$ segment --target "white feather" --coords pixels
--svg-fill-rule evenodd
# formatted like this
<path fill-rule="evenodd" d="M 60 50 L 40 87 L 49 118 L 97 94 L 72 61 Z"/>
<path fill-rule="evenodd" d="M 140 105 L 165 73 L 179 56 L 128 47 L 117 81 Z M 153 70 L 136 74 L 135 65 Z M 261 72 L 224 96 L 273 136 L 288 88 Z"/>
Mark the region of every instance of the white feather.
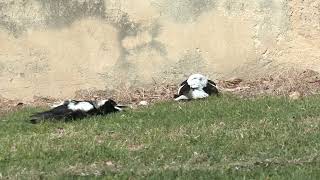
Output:
<path fill-rule="evenodd" d="M 183 84 L 183 85 L 179 87 L 178 92 L 179 95 L 181 90 L 185 85 L 186 87 L 186 84 Z"/>
<path fill-rule="evenodd" d="M 184 100 L 188 100 L 190 98 L 186 97 L 188 96 L 182 95 L 180 96 L 176 98 L 175 97 L 175 101 Z"/>
<path fill-rule="evenodd" d="M 124 110 L 123 109 L 119 107 L 115 106 L 114 108 L 120 111 Z"/>
<path fill-rule="evenodd" d="M 84 111 L 86 112 L 91 110 L 95 108 L 94 107 L 91 103 L 87 102 L 81 102 L 77 103 L 71 102 L 68 104 L 68 109 L 75 111 L 80 110 L 80 111 Z"/>
<path fill-rule="evenodd" d="M 60 103 L 54 104 L 49 107 L 54 108 L 55 108 L 64 104 L 64 102 L 62 102 Z"/>
<path fill-rule="evenodd" d="M 64 104 L 69 102 L 72 100 L 68 99 L 70 100 L 66 100 L 61 102 L 57 102 L 50 106 L 51 108 L 55 108 L 59 106 L 64 105 Z"/>
<path fill-rule="evenodd" d="M 146 101 L 141 101 L 140 100 L 139 105 L 143 106 L 147 106 L 149 103 Z"/>
<path fill-rule="evenodd" d="M 98 108 L 104 105 L 108 100 L 101 100 L 97 102 L 97 106 Z"/>
<path fill-rule="evenodd" d="M 192 95 L 191 93 L 193 99 L 198 99 L 205 98 L 209 96 L 205 91 L 196 89 L 192 91 Z"/>
<path fill-rule="evenodd" d="M 192 75 L 188 78 L 187 82 L 190 87 L 194 89 L 201 89 L 205 87 L 206 87 L 208 80 L 206 77 L 200 74 L 194 74 Z"/>

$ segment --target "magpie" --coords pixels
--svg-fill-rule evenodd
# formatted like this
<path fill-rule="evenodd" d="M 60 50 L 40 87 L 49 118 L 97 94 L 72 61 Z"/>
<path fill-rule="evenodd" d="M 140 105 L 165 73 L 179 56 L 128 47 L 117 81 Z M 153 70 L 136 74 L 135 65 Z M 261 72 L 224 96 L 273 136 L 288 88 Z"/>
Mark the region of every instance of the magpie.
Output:
<path fill-rule="evenodd" d="M 85 101 L 71 100 L 67 100 L 59 104 L 54 106 L 49 110 L 42 112 L 37 113 L 32 115 L 30 121 L 30 122 L 35 124 L 36 123 L 40 122 L 42 120 L 51 119 L 62 120 L 60 119 L 69 120 L 79 119 L 83 118 L 96 115 L 104 115 L 115 112 L 121 111 L 127 106 L 117 105 L 117 104 L 114 100 L 110 99 L 106 100 L 96 101 Z"/>
<path fill-rule="evenodd" d="M 205 98 L 211 95 L 216 95 L 220 94 L 216 86 L 215 82 L 200 74 L 192 74 L 189 78 L 181 83 L 177 95 L 173 95 L 176 101 L 183 100 L 188 100 Z"/>

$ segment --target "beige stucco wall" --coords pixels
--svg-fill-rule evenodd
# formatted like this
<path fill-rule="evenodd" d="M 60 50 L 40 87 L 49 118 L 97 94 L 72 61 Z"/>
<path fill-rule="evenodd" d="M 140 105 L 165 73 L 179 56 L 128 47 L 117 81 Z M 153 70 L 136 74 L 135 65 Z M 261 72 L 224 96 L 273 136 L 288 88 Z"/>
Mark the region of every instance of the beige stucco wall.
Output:
<path fill-rule="evenodd" d="M 220 78 L 241 77 L 248 78 L 268 72 L 277 71 L 287 67 L 309 68 L 320 71 L 320 0 L 157 0 L 0 0 L 0 95 L 9 98 L 21 98 L 28 99 L 34 96 L 71 97 L 76 90 L 116 88 L 120 85 L 133 86 L 167 82 L 178 82 L 191 73 L 198 72 L 208 75 L 213 79 Z"/>

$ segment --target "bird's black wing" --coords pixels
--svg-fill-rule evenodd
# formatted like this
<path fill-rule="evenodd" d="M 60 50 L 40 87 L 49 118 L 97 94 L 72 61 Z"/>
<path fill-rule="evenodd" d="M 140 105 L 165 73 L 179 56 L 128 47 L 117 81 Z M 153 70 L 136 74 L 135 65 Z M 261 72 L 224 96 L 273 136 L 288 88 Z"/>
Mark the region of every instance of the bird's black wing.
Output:
<path fill-rule="evenodd" d="M 178 96 L 184 95 L 185 94 L 189 92 L 190 91 L 190 87 L 188 83 L 187 84 L 187 80 L 185 80 L 185 81 L 181 83 L 179 88 L 178 91 Z"/>
<path fill-rule="evenodd" d="M 208 79 L 208 83 L 212 84 L 212 85 L 216 86 L 216 83 L 213 81 Z"/>
<path fill-rule="evenodd" d="M 190 91 L 190 87 L 187 82 L 187 80 L 183 81 L 180 85 L 180 86 L 178 90 L 178 94 L 176 94 L 175 93 L 174 98 L 177 98 L 181 96 L 181 95 L 185 95 L 186 94 Z"/>
<path fill-rule="evenodd" d="M 186 82 L 188 81 L 187 80 L 183 81 L 181 84 L 180 82 L 180 86 L 182 86 L 189 83 Z"/>
<path fill-rule="evenodd" d="M 212 80 L 208 80 L 208 82 L 205 88 L 202 89 L 209 95 L 218 95 L 219 93 L 218 88 L 217 90 L 216 85 Z"/>
<path fill-rule="evenodd" d="M 47 119 L 57 119 L 70 118 L 74 112 L 75 111 L 70 110 L 67 105 L 64 104 L 44 112 L 37 113 L 31 116 L 31 120 L 29 120 L 33 123 L 36 123 L 42 120 Z"/>

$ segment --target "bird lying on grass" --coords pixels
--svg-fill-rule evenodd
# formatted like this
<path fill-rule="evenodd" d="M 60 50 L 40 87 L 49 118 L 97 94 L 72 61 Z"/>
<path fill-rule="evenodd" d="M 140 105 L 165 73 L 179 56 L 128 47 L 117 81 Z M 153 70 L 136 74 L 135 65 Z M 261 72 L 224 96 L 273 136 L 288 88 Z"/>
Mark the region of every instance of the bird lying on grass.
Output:
<path fill-rule="evenodd" d="M 181 83 L 178 92 L 178 94 L 174 96 L 175 100 L 177 101 L 181 100 L 185 100 L 198 99 L 205 98 L 211 95 L 218 95 L 218 89 L 216 88 L 216 84 L 211 80 L 200 74 L 192 74 L 188 79 Z"/>
<path fill-rule="evenodd" d="M 52 119 L 58 119 L 56 120 L 65 119 L 63 120 L 80 119 L 86 117 L 97 115 L 104 115 L 115 112 L 122 111 L 126 106 L 119 105 L 114 101 L 110 99 L 109 100 L 93 101 L 86 101 L 68 100 L 61 103 L 52 107 L 52 109 L 43 112 L 37 113 L 31 116 L 31 123 L 37 123 L 41 121 L 41 120 Z"/>

